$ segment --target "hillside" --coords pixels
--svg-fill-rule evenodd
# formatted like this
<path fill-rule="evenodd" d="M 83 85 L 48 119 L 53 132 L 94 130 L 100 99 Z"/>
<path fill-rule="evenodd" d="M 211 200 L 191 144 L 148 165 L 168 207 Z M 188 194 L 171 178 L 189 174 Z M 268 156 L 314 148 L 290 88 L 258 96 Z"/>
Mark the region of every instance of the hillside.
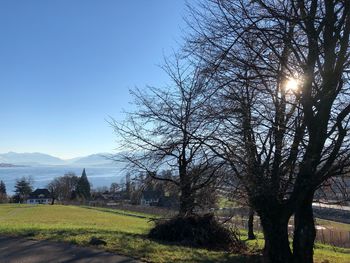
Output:
<path fill-rule="evenodd" d="M 0 154 L 0 162 L 3 163 L 8 163 L 16 165 L 61 165 L 65 163 L 65 161 L 57 157 L 52 156 L 47 154 L 40 153 L 34 152 L 36 153 L 23 153 L 10 152 L 6 153 Z"/>
<path fill-rule="evenodd" d="M 94 154 L 86 156 L 73 158 L 73 159 L 64 160 L 60 158 L 48 154 L 40 153 L 23 153 L 9 152 L 0 154 L 0 163 L 9 164 L 14 165 L 12 166 L 25 165 L 34 166 L 55 165 L 92 166 L 108 166 L 113 165 L 113 162 L 105 157 L 109 154 L 104 153 Z"/>
<path fill-rule="evenodd" d="M 0 163 L 0 167 L 8 168 L 17 167 L 25 167 L 25 165 L 16 165 L 8 163 Z"/>
<path fill-rule="evenodd" d="M 98 154 L 94 154 L 83 157 L 79 157 L 72 160 L 68 160 L 69 163 L 70 161 L 70 164 L 77 165 L 91 165 L 95 166 L 104 165 L 113 165 L 113 163 L 112 161 L 108 159 L 108 153 L 102 153 Z"/>
<path fill-rule="evenodd" d="M 3 221 L 0 225 L 0 235 L 25 236 L 35 239 L 47 239 L 59 241 L 70 242 L 86 247 L 93 236 L 104 240 L 108 244 L 100 246 L 100 248 L 144 260 L 148 262 L 164 263 L 165 262 L 216 262 L 249 263 L 256 262 L 256 257 L 245 255 L 237 255 L 224 252 L 209 251 L 205 249 L 190 248 L 173 244 L 162 244 L 147 238 L 147 234 L 153 223 L 147 215 L 141 216 L 132 212 L 126 213 L 120 210 L 87 208 L 82 207 L 54 205 L 55 206 L 45 205 L 32 206 L 28 205 L 4 205 L 0 205 L 0 219 Z M 319 263 L 323 262 L 342 263 L 350 262 L 350 250 L 333 247 L 316 245 L 315 254 L 315 262 Z M 262 246 L 263 242 L 260 238 L 257 242 L 251 243 L 252 247 Z"/>

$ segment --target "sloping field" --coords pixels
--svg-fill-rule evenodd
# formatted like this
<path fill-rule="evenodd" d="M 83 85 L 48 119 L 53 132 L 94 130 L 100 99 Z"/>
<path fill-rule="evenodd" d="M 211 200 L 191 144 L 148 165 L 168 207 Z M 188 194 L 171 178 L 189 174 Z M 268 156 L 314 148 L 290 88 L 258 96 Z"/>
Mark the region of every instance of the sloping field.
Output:
<path fill-rule="evenodd" d="M 70 242 L 87 247 L 91 237 L 96 237 L 102 239 L 108 244 L 99 248 L 151 262 L 231 262 L 235 263 L 246 262 L 256 262 L 256 257 L 236 255 L 222 252 L 215 252 L 202 249 L 193 249 L 175 245 L 163 244 L 147 239 L 146 235 L 153 224 L 151 218 L 153 216 L 109 209 L 96 209 L 72 206 L 47 205 L 32 206 L 31 205 L 0 205 L 0 235 L 25 236 L 36 239 L 46 239 L 59 241 Z M 350 250 L 336 248 L 325 246 L 320 246 L 316 251 L 316 262 L 328 262 L 343 263 L 350 262 Z M 262 243 L 260 239 L 256 244 L 252 243 L 252 247 L 256 245 L 260 247 Z"/>

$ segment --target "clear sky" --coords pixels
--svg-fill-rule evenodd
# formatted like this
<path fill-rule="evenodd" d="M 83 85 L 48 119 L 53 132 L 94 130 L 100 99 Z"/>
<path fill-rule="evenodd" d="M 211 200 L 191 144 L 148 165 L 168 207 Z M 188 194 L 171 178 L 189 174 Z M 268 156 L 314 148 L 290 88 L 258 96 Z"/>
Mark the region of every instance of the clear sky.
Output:
<path fill-rule="evenodd" d="M 116 146 L 116 138 L 106 120 L 110 116 L 121 118 L 122 109 L 128 109 L 130 100 L 128 89 L 137 86 L 143 88 L 147 85 L 162 86 L 168 81 L 165 75 L 157 65 L 161 64 L 164 55 L 169 54 L 181 44 L 185 24 L 183 18 L 186 13 L 185 0 L 4 0 L 0 0 L 0 121 L 0 153 L 9 151 L 24 152 L 42 152 L 64 158 L 68 158 L 102 152 L 111 152 Z"/>

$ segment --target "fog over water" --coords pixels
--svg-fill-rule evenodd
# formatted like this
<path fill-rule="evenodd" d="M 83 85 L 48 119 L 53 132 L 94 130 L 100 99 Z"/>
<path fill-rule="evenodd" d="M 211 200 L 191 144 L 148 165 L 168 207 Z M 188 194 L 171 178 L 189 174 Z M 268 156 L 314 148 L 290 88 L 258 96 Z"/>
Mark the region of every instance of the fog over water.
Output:
<path fill-rule="evenodd" d="M 108 186 L 109 187 L 111 183 L 115 182 L 119 183 L 123 177 L 124 173 L 120 168 L 116 167 L 91 167 L 69 166 L 42 166 L 34 167 L 0 167 L 0 180 L 3 180 L 5 182 L 8 194 L 13 194 L 16 179 L 20 178 L 24 176 L 26 177 L 30 176 L 33 180 L 33 185 L 34 189 L 46 187 L 51 180 L 56 177 L 63 176 L 65 173 L 72 172 L 79 176 L 81 175 L 83 168 L 85 168 L 88 179 L 92 185 L 93 188 L 104 186 Z"/>

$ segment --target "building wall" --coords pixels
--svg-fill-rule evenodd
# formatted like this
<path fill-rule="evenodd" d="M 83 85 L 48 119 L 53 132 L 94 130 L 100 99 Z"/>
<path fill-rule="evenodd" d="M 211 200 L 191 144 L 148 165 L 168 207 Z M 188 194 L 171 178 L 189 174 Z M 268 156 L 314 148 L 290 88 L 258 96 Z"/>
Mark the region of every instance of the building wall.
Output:
<path fill-rule="evenodd" d="M 51 200 L 50 199 L 46 199 L 45 198 L 41 199 L 29 199 L 27 200 L 27 204 L 49 204 Z"/>

